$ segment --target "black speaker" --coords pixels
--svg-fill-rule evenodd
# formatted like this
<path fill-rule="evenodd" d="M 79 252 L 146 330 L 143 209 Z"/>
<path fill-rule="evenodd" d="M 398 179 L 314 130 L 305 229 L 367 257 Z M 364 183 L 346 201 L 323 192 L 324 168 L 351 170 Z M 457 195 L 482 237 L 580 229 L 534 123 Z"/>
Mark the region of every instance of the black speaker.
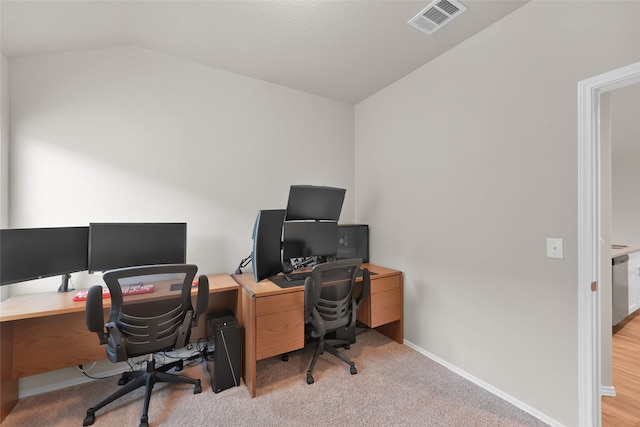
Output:
<path fill-rule="evenodd" d="M 213 392 L 217 393 L 240 384 L 242 345 L 242 328 L 238 324 L 236 319 L 230 311 L 219 312 L 212 314 L 209 320 L 210 335 L 214 335 L 214 351 L 213 360 L 208 361 L 207 366 Z"/>
<path fill-rule="evenodd" d="M 365 264 L 369 262 L 369 245 L 368 240 L 369 234 L 368 225 L 359 225 L 338 225 L 337 248 L 337 259 L 361 258 Z"/>

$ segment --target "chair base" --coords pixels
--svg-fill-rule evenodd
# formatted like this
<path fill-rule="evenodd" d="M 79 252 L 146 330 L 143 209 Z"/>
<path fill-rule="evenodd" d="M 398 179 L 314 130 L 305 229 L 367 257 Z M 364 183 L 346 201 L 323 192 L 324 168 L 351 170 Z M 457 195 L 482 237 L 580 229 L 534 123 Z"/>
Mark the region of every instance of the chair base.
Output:
<path fill-rule="evenodd" d="M 307 379 L 306 377 L 307 384 L 313 384 L 314 380 L 312 372 L 319 357 L 325 350 L 350 366 L 350 374 L 353 375 L 357 374 L 357 369 L 354 363 L 345 355 L 337 350 L 337 347 L 342 346 L 349 350 L 351 342 L 343 340 L 325 340 L 321 339 L 318 344 L 309 368 L 307 372 Z"/>
<path fill-rule="evenodd" d="M 140 420 L 140 427 L 148 427 L 148 412 L 151 395 L 154 385 L 159 382 L 176 383 L 186 383 L 194 385 L 194 394 L 198 394 L 202 391 L 201 380 L 174 374 L 167 373 L 170 369 L 175 368 L 179 371 L 183 368 L 183 361 L 179 360 L 162 366 L 158 368 L 155 367 L 155 362 L 152 360 L 148 362 L 146 371 L 128 372 L 124 373 L 118 384 L 122 386 L 121 388 L 97 404 L 87 410 L 86 416 L 83 422 L 83 426 L 88 426 L 94 424 L 96 418 L 95 413 L 103 407 L 125 395 L 143 386 L 146 388 L 144 398 L 143 411 Z"/>

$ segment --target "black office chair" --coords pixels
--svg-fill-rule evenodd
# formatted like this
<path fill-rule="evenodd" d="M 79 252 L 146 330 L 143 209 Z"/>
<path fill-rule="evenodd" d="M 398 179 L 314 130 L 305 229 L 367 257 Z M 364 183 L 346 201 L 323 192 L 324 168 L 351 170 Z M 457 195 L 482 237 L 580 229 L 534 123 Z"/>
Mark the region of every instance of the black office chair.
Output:
<path fill-rule="evenodd" d="M 350 344 L 355 343 L 356 327 L 356 311 L 361 301 L 370 294 L 370 272 L 366 269 L 362 269 L 363 277 L 362 286 L 356 298 L 354 294 L 354 289 L 359 271 L 362 263 L 361 259 L 348 259 L 320 264 L 313 267 L 311 276 L 305 280 L 305 322 L 308 328 L 308 337 L 319 340 L 307 374 L 307 384 L 314 384 L 313 370 L 319 357 L 325 350 L 348 364 L 352 375 L 358 373 L 355 364 L 345 355 L 338 350 L 339 347 L 350 348 Z"/>
<path fill-rule="evenodd" d="M 110 292 L 111 306 L 109 317 L 105 327 L 101 286 L 93 286 L 88 292 L 86 303 L 86 321 L 89 331 L 97 333 L 101 345 L 106 343 L 106 354 L 111 362 L 121 362 L 137 356 L 148 355 L 146 370 L 125 372 L 119 382 L 123 387 L 87 410 L 84 426 L 92 425 L 95 421 L 95 413 L 108 404 L 142 386 L 146 387 L 140 427 L 148 427 L 148 410 L 152 390 L 156 382 L 190 383 L 194 385 L 194 395 L 202 391 L 200 380 L 167 373 L 171 369 L 181 370 L 184 364 L 182 359 L 157 367 L 153 354 L 159 352 L 182 348 L 189 343 L 191 327 L 197 324 L 197 317 L 205 311 L 208 303 L 208 279 L 203 275 L 199 277 L 196 310 L 192 308 L 191 295 L 192 283 L 197 271 L 196 265 L 180 264 L 171 264 L 123 268 L 105 272 L 103 278 Z M 132 287 L 141 290 L 135 286 L 153 286 L 152 300 L 136 295 L 123 297 L 123 292 Z"/>

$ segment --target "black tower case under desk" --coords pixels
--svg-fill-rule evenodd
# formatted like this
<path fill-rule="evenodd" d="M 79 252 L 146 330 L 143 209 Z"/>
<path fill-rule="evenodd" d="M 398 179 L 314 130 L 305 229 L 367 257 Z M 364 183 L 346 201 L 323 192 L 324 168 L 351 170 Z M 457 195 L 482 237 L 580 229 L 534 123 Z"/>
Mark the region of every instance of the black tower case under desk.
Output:
<path fill-rule="evenodd" d="M 207 369 L 210 378 L 212 389 L 215 393 L 240 385 L 242 345 L 242 329 L 237 320 L 230 311 L 226 311 L 211 314 L 208 323 L 209 328 L 208 332 L 209 336 L 214 336 L 214 351 L 213 360 L 207 361 Z"/>

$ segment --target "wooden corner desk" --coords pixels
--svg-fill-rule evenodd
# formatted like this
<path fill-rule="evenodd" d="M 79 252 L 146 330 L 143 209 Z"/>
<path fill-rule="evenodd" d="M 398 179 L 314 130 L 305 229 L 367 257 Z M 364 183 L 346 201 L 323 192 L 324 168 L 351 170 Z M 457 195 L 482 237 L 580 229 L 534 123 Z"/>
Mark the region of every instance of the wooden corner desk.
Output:
<path fill-rule="evenodd" d="M 304 285 L 290 288 L 281 288 L 270 280 L 266 279 L 256 283 L 252 273 L 232 276 L 241 286 L 240 298 L 241 302 L 241 322 L 244 329 L 244 380 L 252 397 L 257 395 L 256 361 L 304 348 Z M 399 343 L 403 343 L 403 281 L 401 272 L 371 264 L 363 264 L 362 268 L 368 268 L 371 272 L 371 296 L 361 302 L 357 315 L 357 319 L 368 326 L 376 329 Z"/>
<path fill-rule="evenodd" d="M 48 293 L 18 295 L 10 298 L 0 304 L 0 424 L 18 401 L 18 378 L 105 359 L 105 347 L 100 345 L 95 334 L 87 330 L 85 318 L 85 301 L 72 302 L 73 292 L 65 293 L 52 292 Z M 229 309 L 238 316 L 239 311 L 238 285 L 229 274 L 208 275 L 210 296 L 207 312 Z M 197 327 L 192 329 L 191 340 L 207 336 L 207 325 L 206 318 L 200 318 Z M 126 297 L 135 298 L 143 302 L 163 297 L 157 292 Z M 104 299 L 105 320 L 110 306 L 110 299 Z M 198 289 L 192 291 L 194 298 Z"/>

